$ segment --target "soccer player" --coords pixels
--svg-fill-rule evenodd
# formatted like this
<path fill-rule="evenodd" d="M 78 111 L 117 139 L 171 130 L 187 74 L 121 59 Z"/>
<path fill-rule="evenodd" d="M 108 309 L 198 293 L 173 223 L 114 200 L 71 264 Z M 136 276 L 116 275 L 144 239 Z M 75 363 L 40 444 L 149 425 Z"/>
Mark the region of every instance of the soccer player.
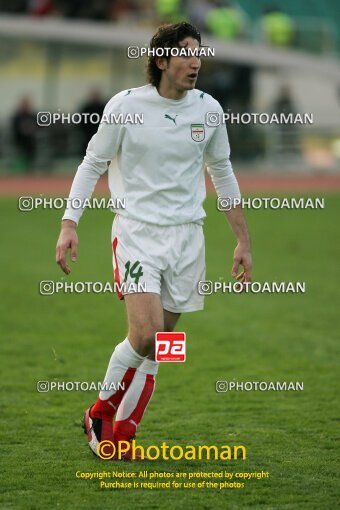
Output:
<path fill-rule="evenodd" d="M 151 40 L 150 48 L 180 48 L 180 55 L 149 56 L 147 69 L 149 83 L 144 86 L 123 91 L 115 95 L 107 104 L 103 114 L 107 117 L 113 114 L 144 114 L 144 124 L 121 124 L 103 121 L 89 143 L 85 157 L 78 169 L 70 191 L 70 198 L 86 199 L 91 196 L 98 178 L 109 169 L 109 187 L 114 200 L 125 198 L 126 209 L 117 209 L 112 229 L 113 262 L 115 282 L 125 282 L 124 297 L 128 321 L 128 336 L 116 346 L 110 359 L 104 381 L 108 388 L 112 383 L 117 389 L 101 390 L 95 403 L 85 412 L 84 425 L 90 447 L 96 455 L 99 441 L 107 440 L 115 443 L 132 440 L 153 393 L 158 367 L 154 357 L 155 332 L 173 331 L 181 313 L 203 309 L 203 297 L 197 292 L 198 282 L 205 279 L 205 249 L 202 225 L 205 214 L 202 205 L 206 195 L 204 169 L 206 164 L 219 197 L 240 198 L 240 192 L 229 158 L 230 149 L 226 130 L 223 124 L 210 127 L 205 123 L 206 112 L 223 113 L 220 104 L 209 95 L 194 88 L 202 62 L 193 50 L 201 47 L 201 37 L 197 29 L 187 22 L 161 26 Z M 237 240 L 231 276 L 236 277 L 240 264 L 243 268 L 239 278 L 241 282 L 251 281 L 251 260 L 249 236 L 242 210 L 238 205 L 225 213 Z M 78 240 L 76 230 L 82 209 L 73 209 L 70 201 L 62 220 L 61 230 L 56 250 L 56 261 L 67 275 L 70 271 L 66 258 L 67 250 L 71 250 L 71 261 L 76 261 Z M 141 292 L 132 284 L 145 284 L 147 292 Z M 109 165 L 114 157 L 118 161 L 115 166 Z M 132 458 L 127 451 L 125 460 Z"/>

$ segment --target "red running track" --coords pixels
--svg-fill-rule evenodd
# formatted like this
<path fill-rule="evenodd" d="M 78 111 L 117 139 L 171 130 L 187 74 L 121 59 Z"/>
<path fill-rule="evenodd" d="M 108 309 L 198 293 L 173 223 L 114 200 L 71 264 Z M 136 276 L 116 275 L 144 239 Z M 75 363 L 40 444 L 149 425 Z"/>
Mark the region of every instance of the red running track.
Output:
<path fill-rule="evenodd" d="M 322 175 L 277 174 L 273 175 L 256 173 L 256 174 L 243 173 L 239 172 L 237 176 L 242 193 L 264 193 L 283 192 L 292 193 L 297 192 L 301 194 L 311 192 L 340 192 L 340 174 Z M 14 196 L 29 195 L 40 195 L 38 194 L 63 196 L 68 194 L 72 181 L 72 176 L 0 176 L 0 194 Z M 96 193 L 103 194 L 108 194 L 107 176 L 103 176 L 99 181 L 96 188 Z M 210 179 L 207 179 L 207 187 L 208 191 L 214 191 Z"/>

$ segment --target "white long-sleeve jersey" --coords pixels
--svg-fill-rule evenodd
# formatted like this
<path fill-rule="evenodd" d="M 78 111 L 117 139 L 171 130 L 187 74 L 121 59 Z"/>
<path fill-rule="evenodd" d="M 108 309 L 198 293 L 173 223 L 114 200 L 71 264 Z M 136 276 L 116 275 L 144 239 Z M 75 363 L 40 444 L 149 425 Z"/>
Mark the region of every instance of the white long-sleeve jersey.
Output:
<path fill-rule="evenodd" d="M 205 163 L 219 196 L 234 198 L 240 198 L 240 191 L 229 158 L 230 150 L 226 127 L 222 124 L 211 127 L 206 124 L 206 113 L 211 112 L 222 114 L 222 109 L 218 102 L 209 95 L 196 89 L 187 92 L 184 98 L 177 100 L 167 99 L 159 95 L 157 89 L 150 85 L 123 91 L 114 96 L 107 104 L 104 111 L 104 119 L 97 132 L 89 142 L 85 158 L 78 168 L 70 192 L 69 198 L 82 200 L 90 198 L 99 177 L 109 169 L 109 185 L 113 202 L 124 201 L 126 208 L 113 211 L 139 221 L 161 225 L 175 225 L 193 222 L 202 223 L 205 216 L 203 204 L 206 194 L 204 171 Z M 62 219 L 69 219 L 78 223 L 83 211 L 81 208 L 73 208 L 71 199 Z M 133 122 L 142 118 L 144 123 Z"/>

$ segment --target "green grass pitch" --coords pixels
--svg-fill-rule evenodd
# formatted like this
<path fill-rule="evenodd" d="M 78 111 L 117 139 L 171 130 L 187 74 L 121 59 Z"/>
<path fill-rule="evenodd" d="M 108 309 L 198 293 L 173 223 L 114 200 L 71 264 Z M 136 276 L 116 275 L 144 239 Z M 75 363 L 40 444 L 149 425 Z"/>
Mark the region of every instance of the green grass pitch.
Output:
<path fill-rule="evenodd" d="M 80 381 L 101 381 L 114 345 L 125 337 L 126 329 L 124 305 L 110 294 L 95 294 L 40 296 L 37 289 L 39 280 L 59 280 L 62 275 L 53 258 L 61 211 L 18 212 L 16 199 L 0 199 L 0 215 L 2 224 L 1 276 L 2 341 L 1 450 L 2 464 L 0 505 L 2 509 L 173 509 L 332 509 L 337 507 L 339 496 L 336 480 L 339 414 L 336 408 L 339 349 L 336 339 L 339 308 L 338 296 L 340 241 L 334 224 L 340 213 L 339 196 L 329 195 L 324 210 L 257 210 L 246 212 L 253 240 L 254 281 L 306 281 L 306 294 L 218 295 L 207 297 L 205 311 L 183 316 L 177 329 L 187 333 L 187 362 L 183 364 L 162 364 L 157 381 L 157 389 L 140 427 L 137 439 L 143 444 L 244 444 L 248 450 L 246 461 L 190 461 L 128 464 L 101 462 L 90 453 L 80 423 L 85 408 L 95 400 L 96 392 L 61 392 L 37 393 L 37 380 Z M 98 480 L 86 481 L 74 478 L 76 470 L 92 472 L 112 469 L 130 471 L 146 469 L 158 471 L 269 471 L 270 479 L 248 481 L 244 489 L 206 490 L 100 490 Z M 110 211 L 86 211 L 79 228 L 79 259 L 68 278 L 75 281 L 110 281 L 112 276 L 110 237 L 112 217 Z M 225 219 L 216 209 L 214 197 L 206 200 L 207 277 L 212 280 L 229 279 L 234 241 Z M 304 381 L 304 392 L 215 392 L 215 380 L 234 378 L 239 381 Z"/>

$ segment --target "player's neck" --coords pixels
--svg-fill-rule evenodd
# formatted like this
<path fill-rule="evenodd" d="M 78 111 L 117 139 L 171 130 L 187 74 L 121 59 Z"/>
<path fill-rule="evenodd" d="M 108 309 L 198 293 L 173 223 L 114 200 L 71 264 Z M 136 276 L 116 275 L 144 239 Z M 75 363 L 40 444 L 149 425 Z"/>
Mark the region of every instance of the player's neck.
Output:
<path fill-rule="evenodd" d="M 173 87 L 169 84 L 161 81 L 157 89 L 159 95 L 167 99 L 176 100 L 180 100 L 184 98 L 186 96 L 187 92 L 186 90 L 179 90 Z"/>

